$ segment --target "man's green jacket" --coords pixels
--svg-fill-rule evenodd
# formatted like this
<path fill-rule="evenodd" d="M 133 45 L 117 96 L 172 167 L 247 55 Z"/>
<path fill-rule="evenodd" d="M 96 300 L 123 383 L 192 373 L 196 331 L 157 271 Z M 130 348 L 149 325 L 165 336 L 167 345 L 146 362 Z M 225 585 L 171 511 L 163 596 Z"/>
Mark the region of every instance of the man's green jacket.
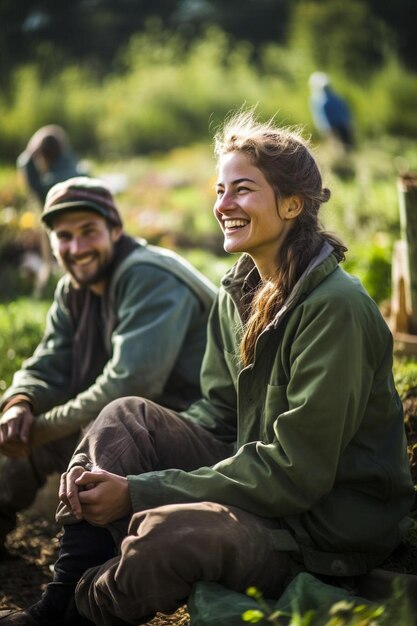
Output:
<path fill-rule="evenodd" d="M 1 398 L 1 408 L 13 397 L 22 394 L 30 399 L 36 418 L 32 442 L 39 444 L 74 433 L 94 419 L 105 405 L 117 398 L 130 395 L 143 396 L 175 408 L 189 406 L 188 398 L 200 397 L 199 374 L 206 341 L 207 319 L 216 294 L 214 286 L 181 257 L 164 249 L 149 246 L 144 243 L 132 251 L 112 273 L 105 294 L 101 298 L 95 324 L 101 327 L 102 345 L 96 359 L 104 358 L 104 365 L 88 386 L 73 396 L 71 390 L 76 329 L 66 301 L 71 279 L 66 274 L 58 283 L 54 300 L 48 315 L 45 336 L 33 355 L 14 376 L 11 386 Z M 82 359 L 82 345 L 78 357 Z"/>
<path fill-rule="evenodd" d="M 128 477 L 134 511 L 164 504 L 201 501 L 214 501 L 238 507 L 260 516 L 281 519 L 288 532 L 276 531 L 277 548 L 294 551 L 306 569 L 325 574 L 348 575 L 361 573 L 381 562 L 399 543 L 402 528 L 414 496 L 407 455 L 401 403 L 392 377 L 392 336 L 376 305 L 357 280 L 339 267 L 329 244 L 325 244 L 320 254 L 301 277 L 285 305 L 258 338 L 253 363 L 242 369 L 239 358 L 239 346 L 249 280 L 257 270 L 246 255 L 226 274 L 209 322 L 208 342 L 202 369 L 203 399 L 194 404 L 182 415 L 197 422 L 226 441 L 236 441 L 236 453 L 212 467 L 204 467 L 188 473 L 175 469 Z"/>

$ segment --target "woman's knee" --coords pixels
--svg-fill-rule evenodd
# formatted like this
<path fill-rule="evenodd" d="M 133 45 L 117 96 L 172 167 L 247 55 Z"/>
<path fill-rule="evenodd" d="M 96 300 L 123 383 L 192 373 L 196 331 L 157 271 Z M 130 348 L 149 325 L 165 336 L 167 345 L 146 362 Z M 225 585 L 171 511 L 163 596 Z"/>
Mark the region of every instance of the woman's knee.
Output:
<path fill-rule="evenodd" d="M 171 571 L 182 580 L 192 583 L 201 580 L 220 582 L 233 589 L 240 590 L 254 584 L 269 590 L 271 586 L 279 588 L 289 572 L 289 556 L 274 549 L 274 527 L 272 522 L 266 522 L 261 518 L 234 507 L 228 507 L 211 501 L 192 504 L 167 505 L 133 515 L 130 525 L 128 535 L 122 544 L 122 563 L 130 561 L 130 571 L 137 571 L 135 565 L 152 558 L 160 577 L 168 579 Z"/>
<path fill-rule="evenodd" d="M 227 508 L 220 504 L 209 502 L 168 505 L 134 514 L 129 527 L 128 535 L 122 543 L 122 553 L 125 558 L 142 558 L 147 552 L 158 560 L 158 554 L 161 561 L 174 563 L 178 560 L 182 563 L 186 562 L 191 565 L 194 561 L 199 568 L 204 563 L 209 561 L 218 568 L 232 549 L 237 537 L 236 531 L 230 528 L 236 525 Z"/>
<path fill-rule="evenodd" d="M 92 467 L 98 467 L 120 475 L 137 474 L 154 469 L 156 458 L 152 438 L 143 418 L 144 408 L 146 401 L 139 398 L 127 397 L 113 401 L 103 409 L 94 423 L 85 434 L 74 454 L 71 465 L 77 462 L 86 467 L 86 462 Z"/>
<path fill-rule="evenodd" d="M 137 431 L 144 428 L 144 421 L 143 416 L 145 412 L 144 406 L 146 402 L 144 399 L 129 396 L 117 399 L 112 401 L 103 408 L 95 419 L 84 432 L 83 439 L 96 440 L 101 440 L 104 438 L 107 440 L 118 440 L 124 437 L 128 434 L 137 436 Z"/>
<path fill-rule="evenodd" d="M 135 418 L 135 421 L 140 418 L 143 413 L 146 400 L 142 398 L 133 396 L 128 396 L 126 397 L 118 398 L 108 403 L 100 412 L 94 422 L 94 424 L 100 426 L 104 425 L 121 424 Z"/>

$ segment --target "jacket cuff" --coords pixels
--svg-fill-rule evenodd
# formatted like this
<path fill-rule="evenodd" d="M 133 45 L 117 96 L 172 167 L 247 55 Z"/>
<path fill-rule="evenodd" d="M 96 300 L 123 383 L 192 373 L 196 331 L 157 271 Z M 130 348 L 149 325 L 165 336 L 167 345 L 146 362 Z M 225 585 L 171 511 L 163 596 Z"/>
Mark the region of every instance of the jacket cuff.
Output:
<path fill-rule="evenodd" d="M 32 411 L 33 409 L 32 399 L 24 394 L 16 394 L 8 399 L 1 408 L 1 409 L 3 413 L 13 406 L 17 404 L 27 403 Z"/>

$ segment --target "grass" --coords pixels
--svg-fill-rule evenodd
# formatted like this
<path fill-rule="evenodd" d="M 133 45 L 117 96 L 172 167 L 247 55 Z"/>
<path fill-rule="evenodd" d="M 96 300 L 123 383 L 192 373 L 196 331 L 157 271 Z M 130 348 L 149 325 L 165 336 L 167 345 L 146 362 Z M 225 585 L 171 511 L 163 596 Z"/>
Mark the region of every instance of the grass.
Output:
<path fill-rule="evenodd" d="M 4 391 L 11 382 L 13 373 L 19 368 L 24 359 L 30 356 L 41 338 L 45 324 L 46 313 L 49 305 L 47 301 L 34 302 L 31 298 L 20 298 L 15 301 L 0 305 L 0 353 L 2 357 L 0 364 L 0 391 Z"/>

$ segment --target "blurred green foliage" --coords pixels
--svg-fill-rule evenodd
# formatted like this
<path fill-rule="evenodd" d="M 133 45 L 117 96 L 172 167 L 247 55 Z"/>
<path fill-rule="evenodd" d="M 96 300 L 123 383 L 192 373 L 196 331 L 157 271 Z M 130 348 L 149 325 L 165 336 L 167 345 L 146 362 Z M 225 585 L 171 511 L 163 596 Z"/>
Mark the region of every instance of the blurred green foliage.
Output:
<path fill-rule="evenodd" d="M 0 392 L 5 390 L 7 386 L 11 383 L 12 375 L 20 366 L 24 359 L 28 358 L 33 352 L 40 340 L 44 329 L 47 310 L 49 306 L 48 302 L 42 301 L 35 302 L 31 299 L 20 298 L 15 301 L 5 304 L 0 304 L 0 353 L 2 357 L 0 363 Z"/>
<path fill-rule="evenodd" d="M 391 292 L 391 248 L 368 242 L 353 246 L 353 252 L 348 257 L 343 267 L 346 271 L 357 276 L 365 287 L 374 300 L 380 303 L 390 298 Z"/>
<path fill-rule="evenodd" d="M 163 28 L 159 20 L 150 21 L 144 31 L 133 36 L 104 77 L 90 66 L 63 64 L 61 57 L 54 68 L 46 70 L 37 62 L 17 66 L 11 77 L 9 90 L 0 94 L 0 156 L 12 163 L 37 127 L 53 122 L 65 126 L 79 154 L 110 158 L 165 150 L 204 140 L 232 108 L 257 104 L 260 114 L 267 117 L 276 114 L 277 120 L 285 124 L 301 124 L 312 130 L 308 99 L 308 76 L 317 68 L 329 71 L 335 88 L 347 99 L 353 109 L 359 139 L 378 136 L 383 132 L 417 137 L 415 106 L 417 91 L 417 73 L 405 70 L 390 47 L 385 45 L 382 26 L 377 24 L 373 28 L 379 33 L 377 50 L 370 50 L 366 8 L 356 0 L 342 22 L 343 9 L 341 2 L 326 6 L 309 2 L 304 15 L 302 3 L 295 13 L 292 34 L 287 45 L 269 43 L 259 48 L 255 59 L 251 44 L 232 39 L 216 27 L 207 28 L 201 37 L 190 42 Z M 346 28 L 346 18 L 353 28 Z M 339 23 L 338 29 L 328 26 Z"/>
<path fill-rule="evenodd" d="M 415 395 L 417 392 L 417 360 L 410 358 L 397 358 L 394 361 L 394 370 L 396 386 L 401 398 L 404 399 L 407 395 L 411 393 Z M 417 543 L 417 529 L 416 531 L 416 545 Z"/>
<path fill-rule="evenodd" d="M 302 611 L 297 607 L 297 597 L 291 611 L 274 610 L 272 602 L 264 599 L 261 592 L 255 587 L 249 587 L 246 592 L 248 596 L 254 599 L 258 608 L 246 610 L 241 616 L 243 622 L 256 623 L 263 625 L 270 624 L 274 626 L 400 626 L 413 626 L 415 623 L 413 607 L 403 581 L 396 578 L 393 584 L 392 596 L 383 602 L 371 602 L 360 598 L 354 595 L 350 598 L 343 594 L 339 601 L 330 603 L 330 606 L 323 602 L 319 609 L 315 608 Z M 307 604 L 314 605 L 314 600 L 312 596 Z"/>

